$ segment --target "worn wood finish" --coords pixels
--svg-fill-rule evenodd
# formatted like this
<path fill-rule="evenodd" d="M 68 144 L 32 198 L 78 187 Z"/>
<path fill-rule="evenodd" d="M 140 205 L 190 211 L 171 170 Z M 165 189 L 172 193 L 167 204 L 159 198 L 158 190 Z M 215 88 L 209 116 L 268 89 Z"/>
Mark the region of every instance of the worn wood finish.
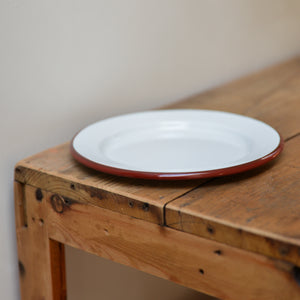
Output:
<path fill-rule="evenodd" d="M 152 274 L 223 299 L 242 299 L 276 299 L 300 299 L 300 288 L 293 276 L 294 270 L 292 265 L 271 259 L 198 237 L 114 212 L 103 209 L 99 207 L 79 203 L 52 193 L 47 193 L 48 224 L 49 236 L 53 239 L 69 245 Z"/>
<path fill-rule="evenodd" d="M 247 173 L 216 179 L 168 204 L 166 208 L 166 224 L 170 227 L 212 239 L 241 248 L 287 260 L 300 266 L 300 237 L 299 233 L 300 223 L 300 192 L 299 188 L 300 168 L 300 135 L 286 142 L 285 149 L 280 158 L 271 164 Z"/>
<path fill-rule="evenodd" d="M 164 223 L 163 209 L 165 204 L 204 182 L 204 180 L 186 181 L 180 181 L 175 184 L 176 190 L 173 182 L 163 182 L 152 180 L 140 180 L 125 178 L 109 175 L 89 169 L 77 163 L 70 155 L 69 143 L 67 143 L 45 151 L 27 159 L 21 162 L 16 166 L 15 179 L 23 183 L 49 190 L 74 199 L 82 203 L 88 203 L 152 222 L 160 224 Z"/>
<path fill-rule="evenodd" d="M 300 58 L 296 58 L 288 62 L 278 65 L 272 67 L 257 73 L 235 81 L 226 85 L 208 91 L 179 102 L 170 104 L 164 108 L 175 108 L 208 109 L 226 111 L 241 114 L 261 120 L 267 123 L 279 131 L 285 140 L 286 139 L 300 132 L 299 128 L 300 90 Z"/>
<path fill-rule="evenodd" d="M 264 73 L 265 77 L 261 78 L 259 74 L 248 77 L 211 92 L 206 93 L 176 104 L 175 107 L 184 107 L 222 109 L 240 113 L 263 120 L 278 130 L 287 142 L 284 151 L 276 161 L 251 172 L 213 180 L 167 204 L 165 213 L 167 225 L 180 230 L 274 257 L 285 259 L 300 266 L 300 247 L 299 233 L 300 223 L 298 219 L 300 212 L 299 200 L 300 196 L 299 184 L 300 172 L 300 162 L 299 158 L 300 148 L 299 138 L 300 128 L 300 76 L 299 59 L 289 63 L 272 68 Z M 261 96 L 261 87 L 266 89 L 266 94 Z"/>
<path fill-rule="evenodd" d="M 61 300 L 66 299 L 65 271 L 64 260 L 64 252 L 63 245 L 55 241 L 49 241 L 47 231 L 47 223 L 45 207 L 45 192 L 29 186 L 24 186 L 16 181 L 15 186 L 16 229 L 17 234 L 20 286 L 22 299 L 28 300 L 33 299 L 50 299 Z"/>

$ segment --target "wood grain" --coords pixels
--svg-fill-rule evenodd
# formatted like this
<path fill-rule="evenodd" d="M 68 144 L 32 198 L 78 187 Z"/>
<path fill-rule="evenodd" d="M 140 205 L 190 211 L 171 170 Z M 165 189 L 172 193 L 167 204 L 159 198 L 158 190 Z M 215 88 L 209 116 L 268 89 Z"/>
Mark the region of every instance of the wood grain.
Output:
<path fill-rule="evenodd" d="M 286 139 L 300 132 L 299 126 L 300 122 L 299 112 L 300 106 L 300 57 L 275 66 L 246 77 L 237 80 L 233 82 L 191 97 L 185 100 L 165 106 L 164 108 L 175 108 L 208 109 L 226 111 L 241 114 L 261 120 L 267 123 L 280 132 L 284 139 Z"/>
<path fill-rule="evenodd" d="M 57 194 L 47 193 L 48 229 L 50 237 L 55 240 L 117 262 L 172 281 L 217 297 L 221 299 L 271 299 L 300 299 L 300 289 L 293 275 L 294 270 L 292 265 L 215 242 L 124 215 L 91 205 L 81 204 L 64 198 Z"/>
<path fill-rule="evenodd" d="M 38 200 L 36 195 L 37 189 L 29 186 L 23 186 L 19 183 L 15 183 L 15 190 L 16 224 L 18 251 L 21 295 L 24 300 L 40 299 L 51 300 L 49 299 L 61 300 L 66 299 L 66 295 L 64 261 L 64 251 L 62 245 L 55 241 L 49 242 L 47 231 L 47 224 L 45 206 L 45 198 Z M 26 210 L 26 215 L 23 214 Z"/>
<path fill-rule="evenodd" d="M 300 237 L 299 233 L 300 223 L 300 191 L 299 187 L 300 169 L 300 135 L 286 142 L 285 149 L 280 158 L 271 164 L 247 173 L 216 179 L 169 203 L 166 207 L 166 222 L 167 226 L 208 238 L 237 247 L 260 253 L 292 262 L 300 266 Z"/>
<path fill-rule="evenodd" d="M 16 168 L 15 177 L 17 181 L 57 193 L 72 198 L 81 203 L 88 203 L 152 222 L 160 224 L 164 223 L 163 209 L 165 204 L 204 182 L 204 180 L 182 181 L 176 183 L 172 182 L 163 182 L 152 180 L 139 180 L 119 177 L 106 174 L 89 169 L 79 164 L 71 157 L 69 149 L 69 142 L 57 147 L 47 150 L 29 158 L 17 164 Z"/>

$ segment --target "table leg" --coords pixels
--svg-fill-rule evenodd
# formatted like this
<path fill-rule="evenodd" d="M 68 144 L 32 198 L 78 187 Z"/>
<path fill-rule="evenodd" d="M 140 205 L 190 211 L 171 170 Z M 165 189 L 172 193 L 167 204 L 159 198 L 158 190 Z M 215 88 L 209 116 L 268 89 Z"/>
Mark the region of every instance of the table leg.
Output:
<path fill-rule="evenodd" d="M 65 263 L 64 250 L 63 244 L 53 240 L 49 239 L 47 227 L 47 214 L 45 208 L 46 193 L 40 190 L 30 186 L 15 182 L 15 204 L 16 226 L 18 250 L 20 286 L 22 300 L 41 299 L 47 300 L 50 299 L 66 299 Z"/>

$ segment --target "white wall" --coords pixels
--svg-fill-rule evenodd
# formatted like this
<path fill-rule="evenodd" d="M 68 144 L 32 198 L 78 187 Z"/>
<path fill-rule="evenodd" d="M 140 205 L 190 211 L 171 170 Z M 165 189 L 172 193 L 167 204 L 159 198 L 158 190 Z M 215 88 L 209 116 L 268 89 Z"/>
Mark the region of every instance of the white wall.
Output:
<path fill-rule="evenodd" d="M 207 0 L 122 1 L 36 0 L 0 0 L 0 112 L 1 162 L 0 185 L 1 195 L 0 218 L 0 299 L 18 299 L 18 287 L 12 187 L 14 164 L 22 158 L 70 139 L 74 133 L 85 125 L 102 118 L 122 113 L 153 108 L 209 88 L 290 57 L 300 54 L 300 2 L 296 0 L 229 0 L 225 1 Z M 184 299 L 180 296 L 190 292 L 132 271 L 67 248 L 68 280 L 71 299 L 98 299 L 95 293 L 101 291 L 103 299 L 120 299 L 115 290 L 122 290 L 123 299 L 146 299 L 150 289 L 165 290 L 164 299 Z M 116 279 L 114 288 L 108 283 L 112 277 Z M 82 296 L 87 290 L 90 296 Z M 92 267 L 99 264 L 98 270 Z"/>

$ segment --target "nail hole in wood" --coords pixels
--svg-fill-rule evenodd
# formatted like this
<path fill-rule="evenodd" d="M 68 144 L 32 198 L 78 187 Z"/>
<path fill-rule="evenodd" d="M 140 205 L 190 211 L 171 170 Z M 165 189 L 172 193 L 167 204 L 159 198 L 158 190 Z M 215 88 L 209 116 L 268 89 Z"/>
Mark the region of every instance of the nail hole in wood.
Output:
<path fill-rule="evenodd" d="M 214 229 L 211 225 L 208 225 L 207 227 L 207 231 L 211 234 L 213 234 L 215 230 Z"/>
<path fill-rule="evenodd" d="M 200 272 L 203 276 L 204 274 L 204 270 L 203 269 L 199 269 L 199 274 Z"/>
<path fill-rule="evenodd" d="M 37 189 L 36 190 L 35 195 L 37 200 L 40 201 L 42 201 L 43 197 L 43 194 L 40 188 L 39 188 Z"/>
<path fill-rule="evenodd" d="M 70 186 L 71 189 L 75 190 L 75 185 L 72 183 Z"/>
<path fill-rule="evenodd" d="M 134 202 L 133 201 L 129 201 L 128 203 L 129 207 L 133 208 L 132 207 L 134 206 Z"/>
<path fill-rule="evenodd" d="M 44 220 L 43 219 L 39 219 L 39 225 L 42 226 L 44 225 Z"/>
<path fill-rule="evenodd" d="M 221 255 L 222 253 L 222 251 L 220 250 L 215 250 L 214 253 L 218 255 Z"/>
<path fill-rule="evenodd" d="M 149 204 L 148 203 L 144 203 L 143 206 L 143 210 L 145 211 L 149 211 Z"/>
<path fill-rule="evenodd" d="M 289 247 L 285 246 L 281 246 L 278 250 L 280 254 L 284 256 L 288 254 L 289 252 Z"/>

